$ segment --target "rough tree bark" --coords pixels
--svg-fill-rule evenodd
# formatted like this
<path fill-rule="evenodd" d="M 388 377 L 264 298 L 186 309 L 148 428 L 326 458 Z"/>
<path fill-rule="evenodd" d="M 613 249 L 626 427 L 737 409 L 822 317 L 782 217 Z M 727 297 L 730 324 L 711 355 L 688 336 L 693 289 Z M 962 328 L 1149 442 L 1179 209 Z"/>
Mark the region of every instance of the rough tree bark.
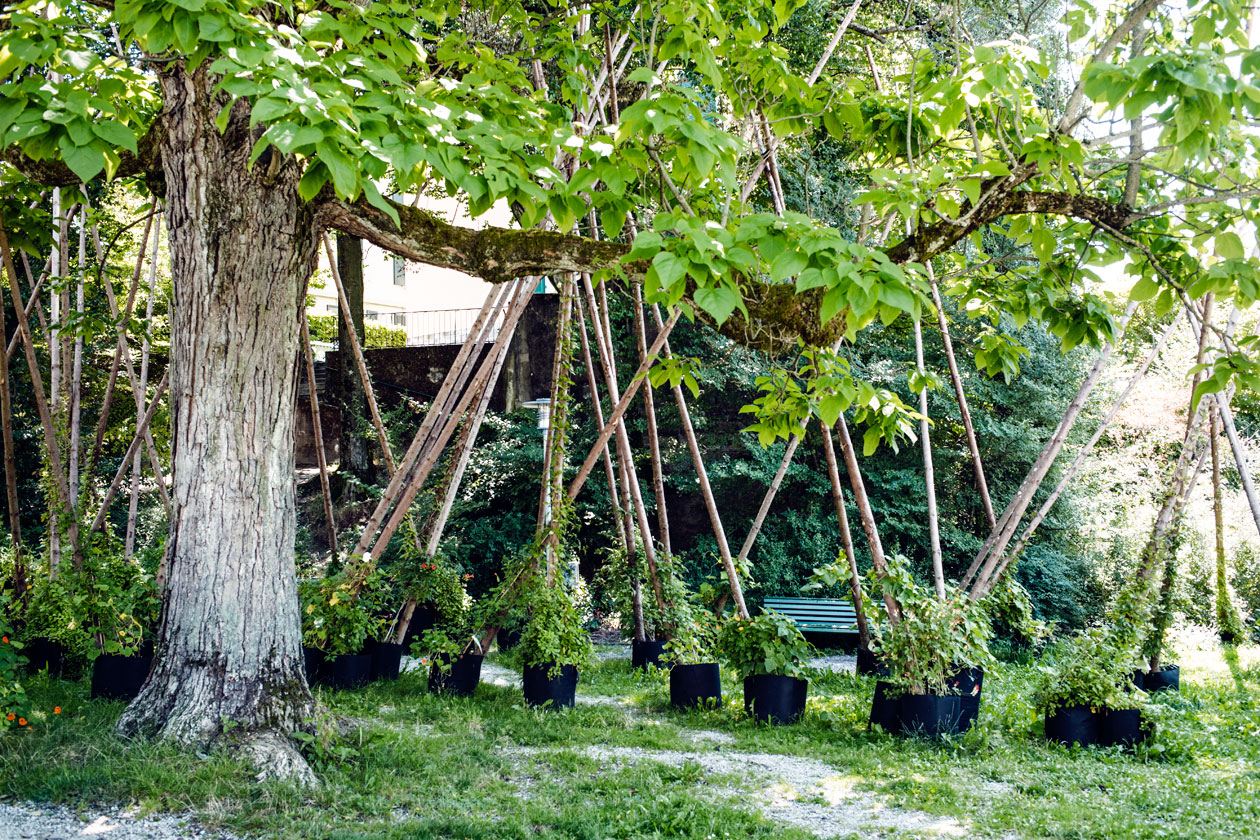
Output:
<path fill-rule="evenodd" d="M 261 159 L 251 170 L 245 165 L 258 131 L 248 130 L 249 104 L 237 101 L 223 134 L 211 122 L 228 100 L 212 92 L 216 81 L 202 68 L 190 74 L 177 62 L 161 75 L 164 133 L 162 150 L 174 293 L 171 332 L 171 398 L 174 499 L 169 570 L 156 664 L 138 697 L 123 714 L 118 727 L 124 734 L 153 734 L 187 744 L 205 744 L 221 737 L 225 720 L 247 734 L 252 730 L 295 731 L 316 708 L 304 676 L 294 557 L 295 516 L 293 435 L 300 312 L 318 243 L 312 208 L 297 195 L 299 171 L 294 163 Z M 281 742 L 273 739 L 258 759 L 282 772 L 294 772 L 293 755 L 277 755 Z"/>

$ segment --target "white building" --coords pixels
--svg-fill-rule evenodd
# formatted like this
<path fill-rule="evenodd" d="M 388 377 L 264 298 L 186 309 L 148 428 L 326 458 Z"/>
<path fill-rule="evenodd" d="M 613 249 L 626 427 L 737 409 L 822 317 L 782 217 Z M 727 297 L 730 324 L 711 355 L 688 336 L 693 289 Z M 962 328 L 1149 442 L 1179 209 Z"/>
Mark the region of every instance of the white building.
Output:
<path fill-rule="evenodd" d="M 456 271 L 405 261 L 365 241 L 363 248 L 364 274 L 364 320 L 405 329 L 409 346 L 462 343 L 492 286 L 481 279 Z M 470 219 L 463 203 L 451 198 L 432 199 L 426 197 L 421 204 L 451 223 L 466 227 L 507 226 L 511 224 L 510 210 L 503 202 L 495 206 L 476 220 Z M 335 286 L 329 278 L 323 288 L 311 288 L 309 294 L 313 302 L 307 312 L 311 315 L 337 315 L 338 303 Z M 319 276 L 331 278 L 326 254 L 321 251 Z"/>

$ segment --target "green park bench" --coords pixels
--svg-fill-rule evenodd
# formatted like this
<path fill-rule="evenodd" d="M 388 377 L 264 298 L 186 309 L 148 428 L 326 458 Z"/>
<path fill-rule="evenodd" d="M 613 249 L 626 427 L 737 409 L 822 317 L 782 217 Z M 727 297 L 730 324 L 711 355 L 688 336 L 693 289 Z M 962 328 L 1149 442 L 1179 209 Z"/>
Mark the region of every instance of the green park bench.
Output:
<path fill-rule="evenodd" d="M 792 620 L 803 633 L 857 633 L 856 611 L 848 600 L 815 598 L 785 597 L 766 597 L 763 603 L 763 609 L 772 610 L 783 615 Z"/>

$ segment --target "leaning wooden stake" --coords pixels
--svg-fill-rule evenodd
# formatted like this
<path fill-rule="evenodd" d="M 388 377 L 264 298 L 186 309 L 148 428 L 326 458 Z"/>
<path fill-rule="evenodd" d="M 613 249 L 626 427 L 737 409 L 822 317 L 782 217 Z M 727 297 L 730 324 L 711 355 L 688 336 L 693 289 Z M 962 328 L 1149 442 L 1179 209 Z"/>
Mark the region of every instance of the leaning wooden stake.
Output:
<path fill-rule="evenodd" d="M 996 529 L 997 524 L 983 464 L 979 450 L 977 438 L 954 349 L 948 322 L 944 310 L 943 302 L 936 283 L 929 273 L 931 291 L 939 329 L 941 333 L 951 380 L 963 423 L 977 486 L 990 530 Z"/>
<path fill-rule="evenodd" d="M 44 389 L 42 375 L 35 353 L 35 345 L 23 304 L 6 232 L 2 220 L 0 220 L 0 256 L 9 279 L 9 284 L 13 305 L 23 342 L 37 409 L 39 414 L 49 461 L 49 465 L 58 499 L 64 508 L 70 508 L 69 488 L 62 466 L 61 452 L 57 440 L 48 401 Z"/>
<path fill-rule="evenodd" d="M 498 305 L 507 289 L 498 286 L 490 291 L 468 337 L 448 372 L 420 427 L 391 477 L 390 481 L 361 534 L 352 556 L 361 556 L 369 550 L 384 520 L 401 492 L 411 470 L 423 452 L 436 424 L 443 417 L 450 395 L 462 386 L 469 360 L 479 354 L 488 331 L 488 319 L 491 313 L 498 311 Z"/>
<path fill-rule="evenodd" d="M 995 574 L 995 578 L 1000 578 L 1012 559 L 1021 555 L 1031 537 L 1083 465 L 1097 443 L 1126 403 L 1133 390 L 1145 375 L 1150 366 L 1159 355 L 1175 326 L 1175 320 L 1165 330 L 1139 367 L 1130 378 L 1108 414 L 1099 425 L 1091 437 L 1081 449 L 1072 463 L 1025 529 L 1018 541 L 1010 550 Z"/>
<path fill-rule="evenodd" d="M 13 435 L 11 394 L 9 380 L 9 363 L 6 358 L 0 365 L 0 434 L 2 438 L 9 527 L 14 560 L 13 584 L 15 592 L 25 600 L 26 586 L 26 566 L 22 550 L 20 504 L 17 491 L 15 445 Z M 0 291 L 0 347 L 7 342 L 3 311 L 3 293 Z"/>
<path fill-rule="evenodd" d="M 845 417 L 841 414 L 835 426 L 840 446 L 862 526 L 865 533 L 874 569 L 879 576 L 887 575 L 887 563 L 869 499 L 866 491 Z M 883 598 L 890 622 L 896 624 L 900 619 L 900 608 L 897 602 L 889 593 L 885 592 Z"/>
<path fill-rule="evenodd" d="M 702 455 L 682 390 L 680 385 L 674 385 L 673 391 L 681 425 L 696 474 L 701 493 L 717 543 L 720 558 L 727 576 L 731 599 L 734 603 L 738 618 L 749 618 L 750 614 L 745 601 L 737 569 L 728 544 Z M 665 334 L 658 310 L 654 306 L 654 313 L 661 335 Z M 671 356 L 667 340 L 663 347 L 666 358 Z"/>
<path fill-rule="evenodd" d="M 337 533 L 327 463 L 324 447 L 322 428 L 315 376 L 314 359 L 306 312 L 303 307 L 300 317 L 309 405 L 311 414 L 312 428 L 325 515 L 330 552 L 334 560 L 338 555 Z"/>
<path fill-rule="evenodd" d="M 372 422 L 377 434 L 383 457 L 391 476 L 397 471 L 397 465 L 381 417 L 362 347 L 355 328 L 350 305 L 340 275 L 337 262 L 332 250 L 328 237 L 324 233 L 323 241 L 337 293 L 343 321 L 347 326 L 351 338 L 352 354 L 362 382 Z M 345 348 L 339 348 L 343 353 Z"/>
<path fill-rule="evenodd" d="M 644 389 L 644 402 L 650 458 L 657 509 L 658 535 L 662 547 L 666 554 L 672 554 L 672 550 L 665 491 L 659 433 L 652 386 L 650 382 Z M 643 306 L 642 286 L 635 282 L 634 287 L 634 306 L 636 337 L 640 362 L 647 356 L 646 328 Z"/>
<path fill-rule="evenodd" d="M 973 602 L 983 597 L 995 581 L 994 572 L 1003 558 L 1004 551 L 1013 537 L 1023 515 L 1054 463 L 1088 398 L 1110 359 L 1117 343 L 1109 343 L 1104 347 L 1033 466 L 1021 484 L 1016 494 L 999 520 L 997 529 L 984 544 L 964 578 L 960 588 L 965 589 L 971 584 L 970 596 Z M 1137 307 L 1137 302 L 1131 302 L 1126 309 L 1122 321 L 1122 332 Z"/>
<path fill-rule="evenodd" d="M 946 597 L 939 529 L 939 515 L 937 505 L 935 486 L 935 476 L 930 437 L 929 402 L 928 389 L 925 381 L 921 379 L 919 386 L 920 435 L 924 469 L 924 479 L 926 495 L 931 561 L 937 598 L 943 601 Z M 915 318 L 913 330 L 915 342 L 917 371 L 920 377 L 926 377 L 921 321 Z"/>
<path fill-rule="evenodd" d="M 452 410 L 444 413 L 445 421 L 437 435 L 429 441 L 397 499 L 393 513 L 381 531 L 373 549 L 373 556 L 378 557 L 382 555 L 390 539 L 407 513 L 409 507 L 438 460 L 441 452 L 467 410 L 468 406 L 497 366 L 498 359 L 504 353 L 511 336 L 532 294 L 532 288 L 527 287 L 522 291 L 518 291 L 518 296 L 489 355 L 484 359 L 477 373 Z"/>
<path fill-rule="evenodd" d="M 160 401 L 166 390 L 169 378 L 169 372 L 163 376 L 145 413 L 138 424 L 141 430 L 134 437 L 126 452 L 117 472 L 108 489 L 89 531 L 94 532 L 100 530 L 103 525 L 110 506 L 120 486 L 129 465 L 143 441 L 143 430 L 148 429 L 150 423 L 159 406 Z"/>
<path fill-rule="evenodd" d="M 869 651 L 870 633 L 864 609 L 861 580 L 843 496 L 835 451 L 830 428 L 821 423 L 824 446 L 824 450 L 832 496 L 842 540 L 843 548 L 849 568 L 851 594 L 858 630 L 860 648 Z"/>

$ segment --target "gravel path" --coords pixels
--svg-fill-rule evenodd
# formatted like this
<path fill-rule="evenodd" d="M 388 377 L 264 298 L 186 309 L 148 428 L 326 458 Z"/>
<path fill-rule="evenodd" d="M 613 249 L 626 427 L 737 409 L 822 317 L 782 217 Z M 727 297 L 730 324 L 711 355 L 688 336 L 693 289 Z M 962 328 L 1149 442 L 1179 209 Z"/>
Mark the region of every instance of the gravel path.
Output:
<path fill-rule="evenodd" d="M 190 816 L 169 814 L 141 816 L 137 810 L 117 807 L 98 807 L 75 811 L 65 807 L 24 803 L 0 804 L 0 840 L 63 840 L 100 837 L 110 840 L 236 840 L 234 835 L 207 829 Z"/>

